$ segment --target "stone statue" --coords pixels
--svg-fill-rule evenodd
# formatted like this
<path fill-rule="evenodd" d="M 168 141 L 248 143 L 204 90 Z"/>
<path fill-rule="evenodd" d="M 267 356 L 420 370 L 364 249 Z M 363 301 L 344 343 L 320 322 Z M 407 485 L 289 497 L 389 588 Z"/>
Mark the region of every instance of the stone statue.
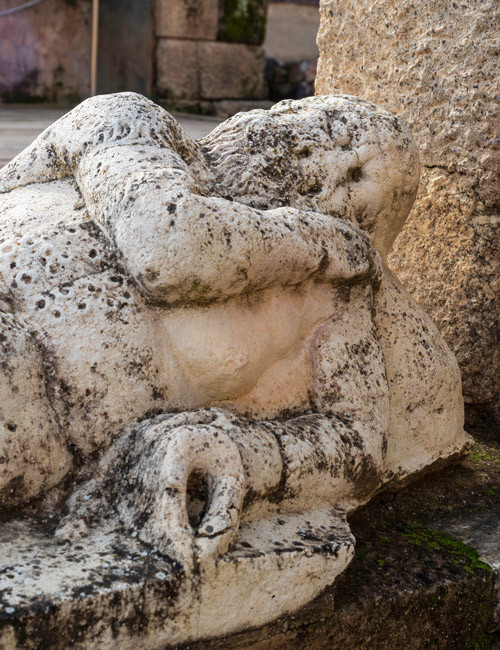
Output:
<path fill-rule="evenodd" d="M 463 429 L 463 407 L 457 363 L 435 328 L 385 265 L 386 257 L 412 206 L 419 180 L 419 159 L 406 125 L 370 103 L 348 96 L 314 97 L 234 116 L 201 141 L 192 141 L 169 114 L 142 96 L 126 93 L 88 99 L 54 124 L 0 172 L 0 507 L 7 518 L 54 508 L 58 514 L 54 540 L 85 540 L 100 531 L 121 531 L 177 562 L 201 592 L 203 632 L 194 632 L 192 617 L 169 632 L 178 641 L 263 623 L 308 601 L 344 569 L 354 552 L 346 515 L 370 499 L 383 486 L 460 455 L 469 444 Z M 220 609 L 228 594 L 249 599 L 244 613 L 223 617 Z M 287 575 L 288 587 L 280 587 L 280 575 Z"/>

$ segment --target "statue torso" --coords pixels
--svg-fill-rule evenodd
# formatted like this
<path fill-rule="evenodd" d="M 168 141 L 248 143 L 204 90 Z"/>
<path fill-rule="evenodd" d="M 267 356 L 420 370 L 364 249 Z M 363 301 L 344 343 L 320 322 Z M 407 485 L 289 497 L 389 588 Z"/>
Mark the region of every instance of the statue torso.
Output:
<path fill-rule="evenodd" d="M 75 444 L 86 454 L 106 445 L 130 422 L 158 410 L 183 410 L 216 404 L 225 404 L 258 417 L 275 417 L 285 410 L 308 408 L 309 364 L 308 342 L 316 325 L 335 314 L 335 298 L 330 286 L 309 282 L 296 287 L 271 289 L 235 298 L 222 304 L 171 309 L 148 304 L 123 268 L 110 243 L 88 217 L 78 194 L 69 180 L 28 186 L 6 195 L 0 227 L 0 284 L 17 315 L 22 318 L 42 349 L 47 372 L 64 379 L 51 384 L 60 419 Z"/>

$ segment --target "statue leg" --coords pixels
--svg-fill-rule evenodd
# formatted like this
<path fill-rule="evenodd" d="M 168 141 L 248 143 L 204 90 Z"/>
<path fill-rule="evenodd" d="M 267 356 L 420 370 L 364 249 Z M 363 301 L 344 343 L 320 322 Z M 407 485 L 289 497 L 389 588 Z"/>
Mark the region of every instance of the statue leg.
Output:
<path fill-rule="evenodd" d="M 71 465 L 71 456 L 59 432 L 56 415 L 47 397 L 45 375 L 41 354 L 26 327 L 9 311 L 0 306 L 0 511 L 23 505 L 57 484 L 68 471 Z"/>
<path fill-rule="evenodd" d="M 312 374 L 313 378 L 311 400 L 314 412 L 334 415 L 358 433 L 362 439 L 367 451 L 376 459 L 381 460 L 389 417 L 389 393 L 383 352 L 379 343 L 372 316 L 372 287 L 358 285 L 351 287 L 341 306 L 341 315 L 333 318 L 322 325 L 315 334 L 311 346 Z"/>

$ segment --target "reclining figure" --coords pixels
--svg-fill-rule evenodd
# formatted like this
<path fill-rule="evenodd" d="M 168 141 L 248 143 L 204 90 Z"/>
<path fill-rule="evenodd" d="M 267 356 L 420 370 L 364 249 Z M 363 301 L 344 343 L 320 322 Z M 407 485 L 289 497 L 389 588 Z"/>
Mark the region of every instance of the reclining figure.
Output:
<path fill-rule="evenodd" d="M 140 95 L 127 93 L 90 98 L 52 125 L 0 173 L 0 510 L 11 511 L 70 484 L 69 478 L 87 480 L 74 493 L 60 535 L 82 534 L 107 508 L 142 539 L 182 562 L 189 572 L 202 560 L 224 554 L 235 540 L 241 520 L 255 521 L 264 512 L 297 513 L 332 507 L 341 517 L 369 499 L 380 487 L 459 454 L 467 447 L 458 365 L 435 328 L 387 268 L 385 259 L 412 206 L 419 180 L 418 157 L 407 127 L 399 120 L 363 100 L 346 96 L 314 97 L 234 116 L 200 141 L 192 141 L 168 113 Z M 97 494 L 84 517 L 75 514 Z"/>

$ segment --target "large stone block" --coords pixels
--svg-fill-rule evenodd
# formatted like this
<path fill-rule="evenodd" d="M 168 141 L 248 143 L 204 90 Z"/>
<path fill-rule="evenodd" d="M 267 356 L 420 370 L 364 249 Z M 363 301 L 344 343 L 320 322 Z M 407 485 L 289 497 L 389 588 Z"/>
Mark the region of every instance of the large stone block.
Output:
<path fill-rule="evenodd" d="M 499 308 L 498 245 L 496 230 L 500 208 L 498 177 L 500 141 L 498 136 L 500 84 L 498 74 L 499 39 L 495 27 L 500 17 L 500 5 L 494 0 L 479 0 L 463 3 L 440 0 L 377 0 L 321 0 L 320 57 L 316 87 L 317 94 L 342 92 L 362 96 L 406 118 L 411 124 L 420 150 L 423 168 L 420 192 L 405 229 L 400 236 L 390 261 L 400 277 L 434 319 L 459 359 L 470 420 L 497 418 L 499 413 L 500 373 L 496 322 Z"/>
<path fill-rule="evenodd" d="M 160 39 L 158 43 L 157 56 L 157 85 L 159 94 L 172 99 L 249 99 L 260 98 L 262 94 L 264 57 L 263 50 L 259 47 L 218 42 L 191 41 L 170 39 Z"/>
<path fill-rule="evenodd" d="M 157 0 L 156 7 L 156 21 L 155 30 L 158 37 L 180 38 L 208 40 L 216 40 L 219 26 L 219 6 L 217 1 L 213 0 Z"/>
<path fill-rule="evenodd" d="M 291 62 L 303 60 L 311 61 L 316 60 L 319 54 L 316 39 L 319 26 L 319 14 L 317 6 L 282 3 L 270 3 L 268 11 L 266 34 L 264 45 L 266 56 L 274 58 L 282 62 Z"/>
<path fill-rule="evenodd" d="M 243 98 L 256 99 L 262 97 L 262 92 L 264 69 L 264 53 L 262 48 L 240 44 L 200 42 L 198 46 L 200 66 L 201 97 L 207 99 L 223 99 L 227 98 L 236 99 Z"/>
<path fill-rule="evenodd" d="M 160 95 L 175 99 L 189 99 L 199 97 L 198 58 L 197 44 L 193 42 L 173 39 L 159 39 L 157 46 L 157 88 Z"/>

